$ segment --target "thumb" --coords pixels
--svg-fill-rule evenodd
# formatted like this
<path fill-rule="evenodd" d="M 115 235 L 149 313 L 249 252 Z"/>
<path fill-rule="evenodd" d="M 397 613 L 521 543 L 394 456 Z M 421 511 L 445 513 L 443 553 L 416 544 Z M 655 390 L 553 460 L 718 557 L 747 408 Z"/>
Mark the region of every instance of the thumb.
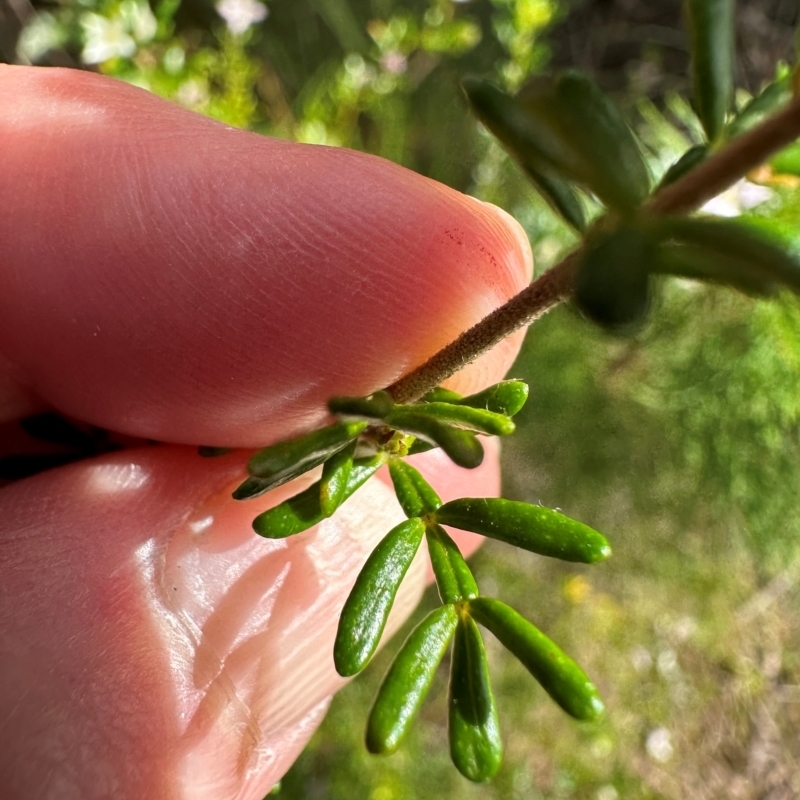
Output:
<path fill-rule="evenodd" d="M 55 796 L 69 800 L 168 798 L 179 800 L 259 800 L 284 773 L 312 733 L 330 697 L 343 683 L 333 668 L 332 651 L 338 614 L 367 553 L 403 517 L 389 489 L 380 481 L 369 481 L 333 518 L 290 540 L 271 541 L 252 536 L 252 516 L 298 489 L 295 484 L 243 505 L 230 499 L 231 488 L 241 476 L 241 453 L 208 462 L 189 449 L 173 446 L 130 451 L 44 473 L 0 490 L 0 536 L 4 561 L 0 600 L 3 657 L 0 661 L 0 784 L 7 800 Z M 446 500 L 458 495 L 495 493 L 499 484 L 495 457 L 476 471 L 454 471 L 426 453 L 429 473 Z M 425 581 L 425 561 L 417 558 L 404 583 L 389 625 L 394 630 L 417 602 Z"/>
<path fill-rule="evenodd" d="M 0 351 L 15 368 L 14 383 L 69 415 L 118 432 L 163 441 L 226 446 L 257 447 L 320 423 L 331 395 L 363 395 L 394 382 L 521 289 L 530 279 L 531 255 L 520 225 L 500 211 L 381 159 L 341 149 L 293 144 L 230 128 L 166 102 L 138 88 L 84 72 L 0 66 L 0 194 L 6 199 L 0 211 Z M 457 385 L 474 390 L 501 377 L 521 341 L 517 336 L 469 369 Z"/>

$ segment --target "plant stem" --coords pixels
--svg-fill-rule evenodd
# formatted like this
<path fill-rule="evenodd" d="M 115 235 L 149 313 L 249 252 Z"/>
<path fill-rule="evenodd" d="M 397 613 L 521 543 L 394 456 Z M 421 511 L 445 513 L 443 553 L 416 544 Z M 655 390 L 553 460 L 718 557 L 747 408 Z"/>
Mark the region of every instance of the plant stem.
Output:
<path fill-rule="evenodd" d="M 441 350 L 419 367 L 390 386 L 387 390 L 397 402 L 412 402 L 488 351 L 513 332 L 528 325 L 571 296 L 575 271 L 582 251 L 578 248 L 519 293 Z M 794 99 L 781 111 L 734 140 L 674 183 L 659 191 L 645 204 L 644 212 L 653 215 L 679 214 L 694 211 L 766 161 L 769 156 L 787 146 L 800 136 L 800 99 Z"/>

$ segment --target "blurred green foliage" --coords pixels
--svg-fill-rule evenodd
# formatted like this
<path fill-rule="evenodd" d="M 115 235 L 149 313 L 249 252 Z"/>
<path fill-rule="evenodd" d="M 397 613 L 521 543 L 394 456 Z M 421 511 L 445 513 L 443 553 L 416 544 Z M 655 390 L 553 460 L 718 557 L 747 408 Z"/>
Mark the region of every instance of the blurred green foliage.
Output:
<path fill-rule="evenodd" d="M 609 710 L 604 722 L 586 726 L 569 723 L 511 658 L 487 636 L 506 743 L 506 764 L 489 786 L 470 786 L 449 764 L 446 743 L 446 688 L 442 669 L 408 743 L 389 760 L 368 756 L 362 742 L 365 714 L 389 657 L 381 652 L 372 668 L 338 696 L 324 725 L 281 786 L 285 798 L 504 798 L 743 798 L 800 796 L 796 764 L 800 756 L 800 627 L 797 622 L 800 455 L 800 308 L 793 298 L 757 303 L 730 292 L 674 280 L 664 286 L 655 319 L 635 340 L 617 340 L 598 332 L 567 307 L 553 312 L 533 328 L 512 374 L 531 383 L 531 396 L 504 451 L 505 495 L 557 507 L 608 534 L 616 555 L 591 573 L 490 542 L 475 559 L 481 587 L 524 611 L 584 666 L 603 692 Z M 137 84 L 233 125 L 301 141 L 366 149 L 506 208 L 522 222 L 531 238 L 539 272 L 551 264 L 573 241 L 503 152 L 469 115 L 457 82 L 466 73 L 484 75 L 511 90 L 547 62 L 546 30 L 562 11 L 555 0 L 279 0 L 224 0 L 215 7 L 195 0 L 62 0 L 41 5 L 20 39 L 21 58 L 44 64 L 56 48 L 75 61 Z M 671 95 L 658 102 L 626 98 L 656 178 L 698 138 L 699 125 L 685 99 Z M 737 214 L 799 246 L 800 190 L 791 176 L 767 175 L 768 193 L 743 183 L 714 203 L 715 213 Z"/>

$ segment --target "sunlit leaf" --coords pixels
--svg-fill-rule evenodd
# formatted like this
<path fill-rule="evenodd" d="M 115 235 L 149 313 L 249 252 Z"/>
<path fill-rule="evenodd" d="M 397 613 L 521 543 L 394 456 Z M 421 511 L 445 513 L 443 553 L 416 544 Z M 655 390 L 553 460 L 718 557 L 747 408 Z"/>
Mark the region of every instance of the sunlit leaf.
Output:
<path fill-rule="evenodd" d="M 412 518 L 401 523 L 390 531 L 372 552 L 361 571 L 341 613 L 334 648 L 334 662 L 338 673 L 345 677 L 354 675 L 363 669 L 369 661 L 377 648 L 398 589 L 418 549 L 425 531 L 425 525 L 420 519 Z"/>
<path fill-rule="evenodd" d="M 390 459 L 389 469 L 396 495 L 401 506 L 408 517 L 420 517 L 433 512 L 443 503 L 434 490 L 421 474 L 414 467 L 400 459 Z"/>
<path fill-rule="evenodd" d="M 254 477 L 266 482 L 266 489 L 276 488 L 321 464 L 334 454 L 345 447 L 368 426 L 366 422 L 339 422 L 295 439 L 274 444 L 255 453 L 248 462 L 248 472 Z"/>
<path fill-rule="evenodd" d="M 442 603 L 453 603 L 478 596 L 479 592 L 473 575 L 457 545 L 442 527 L 438 525 L 433 525 L 428 528 L 426 536 L 430 560 Z"/>
<path fill-rule="evenodd" d="M 503 752 L 496 706 L 491 688 L 485 650 L 480 633 L 474 621 L 467 615 L 458 621 L 454 640 L 449 689 L 449 723 L 448 728 L 451 757 L 455 765 L 464 776 L 475 782 L 482 782 L 494 776 L 501 765 Z"/>
<path fill-rule="evenodd" d="M 320 507 L 323 514 L 327 517 L 331 516 L 346 497 L 347 487 L 353 467 L 356 444 L 355 440 L 332 456 L 324 463 L 322 476 L 320 482 Z"/>
<path fill-rule="evenodd" d="M 750 100 L 727 126 L 725 133 L 726 138 L 732 138 L 748 130 L 761 122 L 789 101 L 792 97 L 791 78 L 787 75 L 765 87 L 761 92 Z"/>
<path fill-rule="evenodd" d="M 378 391 L 367 397 L 335 397 L 328 401 L 328 407 L 331 413 L 345 416 L 358 417 L 374 420 L 382 420 L 391 410 L 394 404 L 391 395 L 385 391 Z"/>
<path fill-rule="evenodd" d="M 366 737 L 368 751 L 378 754 L 392 753 L 397 749 L 408 732 L 427 694 L 436 672 L 455 631 L 458 617 L 453 605 L 444 605 L 432 612 L 415 627 L 395 657 L 380 687 L 369 716 Z"/>
<path fill-rule="evenodd" d="M 512 417 L 521 410 L 528 398 L 529 390 L 527 383 L 520 380 L 506 380 L 495 384 L 477 393 L 461 398 L 456 401 L 450 401 L 463 405 L 486 410 L 495 413 Z"/>
<path fill-rule="evenodd" d="M 415 403 L 412 408 L 415 414 L 423 414 L 444 422 L 472 431 L 497 436 L 502 436 L 512 434 L 516 426 L 507 416 L 482 409 L 469 406 L 442 402 Z"/>
<path fill-rule="evenodd" d="M 516 611 L 499 600 L 488 598 L 478 598 L 469 602 L 469 614 L 482 625 L 492 632 L 507 649 L 515 655 L 559 706 L 575 718 L 582 720 L 594 720 L 602 714 L 604 707 L 597 691 L 580 667 L 550 640 Z"/>
<path fill-rule="evenodd" d="M 705 160 L 709 151 L 708 145 L 697 145 L 688 150 L 675 162 L 671 165 L 663 176 L 659 184 L 658 190 L 677 181 Z"/>
<path fill-rule="evenodd" d="M 257 516 L 253 522 L 253 529 L 260 535 L 266 538 L 279 539 L 297 534 L 321 522 L 327 516 L 323 513 L 320 503 L 320 484 L 318 481 L 306 490 L 273 508 Z M 386 462 L 382 454 L 365 459 L 358 459 L 354 462 L 346 488 L 344 499 L 349 497 Z"/>
<path fill-rule="evenodd" d="M 573 562 L 594 563 L 610 556 L 611 549 L 606 539 L 595 530 L 558 512 L 537 505 L 498 498 L 462 498 L 444 504 L 436 511 L 435 519 L 442 524 L 478 533 L 539 554 Z"/>

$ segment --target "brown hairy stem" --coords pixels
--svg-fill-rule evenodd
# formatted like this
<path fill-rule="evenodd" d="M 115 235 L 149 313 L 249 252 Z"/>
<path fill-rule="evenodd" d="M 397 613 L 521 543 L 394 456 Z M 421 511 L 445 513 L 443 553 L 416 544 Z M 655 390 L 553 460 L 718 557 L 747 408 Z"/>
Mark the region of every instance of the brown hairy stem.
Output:
<path fill-rule="evenodd" d="M 412 402 L 482 355 L 516 330 L 528 325 L 571 296 L 574 276 L 581 252 L 580 247 L 538 278 L 526 288 L 434 355 L 426 362 L 387 388 L 397 402 Z M 726 145 L 674 183 L 657 192 L 644 206 L 644 212 L 653 215 L 679 214 L 694 211 L 766 161 L 769 156 L 787 146 L 800 136 L 800 97 L 793 100 L 779 112 Z"/>

